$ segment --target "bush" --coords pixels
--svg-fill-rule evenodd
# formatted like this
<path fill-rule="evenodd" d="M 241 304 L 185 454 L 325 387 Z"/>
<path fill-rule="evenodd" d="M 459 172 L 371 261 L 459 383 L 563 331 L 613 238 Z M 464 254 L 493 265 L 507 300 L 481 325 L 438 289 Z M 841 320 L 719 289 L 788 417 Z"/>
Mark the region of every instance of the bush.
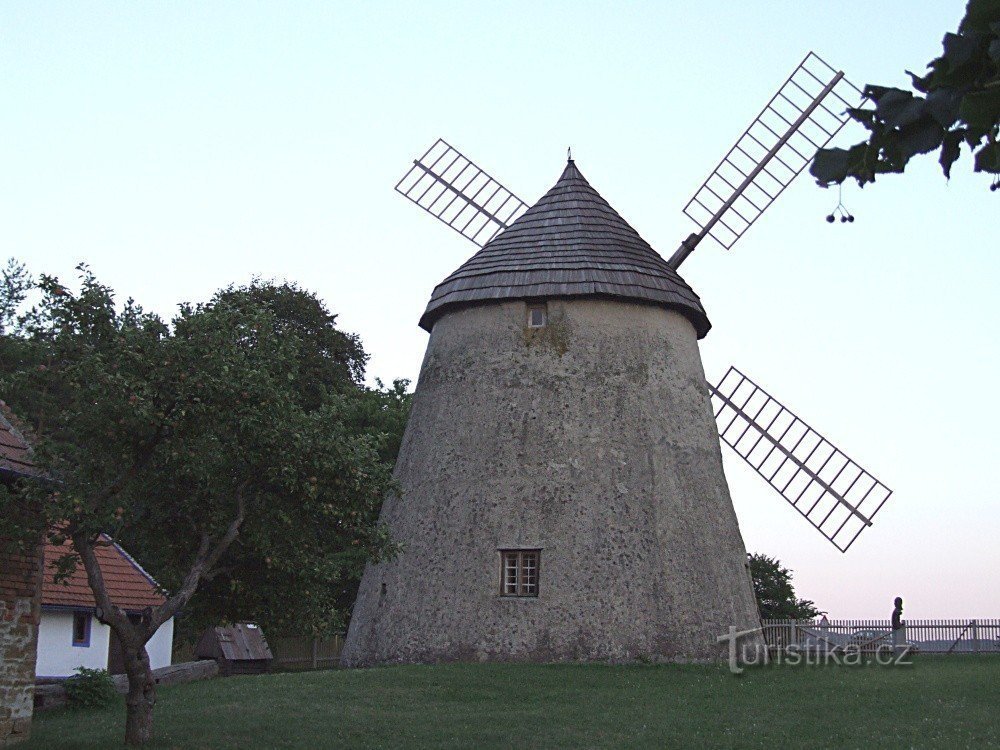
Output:
<path fill-rule="evenodd" d="M 110 675 L 106 670 L 79 667 L 76 674 L 66 679 L 64 685 L 70 705 L 84 708 L 105 707 L 116 701 L 118 694 Z"/>

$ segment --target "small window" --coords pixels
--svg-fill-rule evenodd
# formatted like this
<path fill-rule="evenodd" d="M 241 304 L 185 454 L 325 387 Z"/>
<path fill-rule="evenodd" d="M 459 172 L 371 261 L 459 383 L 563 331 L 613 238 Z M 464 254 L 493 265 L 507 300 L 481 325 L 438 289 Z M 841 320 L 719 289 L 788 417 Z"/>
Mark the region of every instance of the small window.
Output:
<path fill-rule="evenodd" d="M 79 647 L 88 647 L 90 644 L 91 616 L 89 612 L 73 612 L 73 621 L 72 645 Z"/>
<path fill-rule="evenodd" d="M 547 309 L 545 304 L 532 304 L 527 307 L 528 315 L 527 327 L 538 328 L 546 326 L 547 322 Z"/>
<path fill-rule="evenodd" d="M 540 550 L 500 550 L 501 569 L 500 574 L 501 588 L 500 592 L 502 596 L 525 597 L 537 597 L 539 589 L 539 572 Z"/>

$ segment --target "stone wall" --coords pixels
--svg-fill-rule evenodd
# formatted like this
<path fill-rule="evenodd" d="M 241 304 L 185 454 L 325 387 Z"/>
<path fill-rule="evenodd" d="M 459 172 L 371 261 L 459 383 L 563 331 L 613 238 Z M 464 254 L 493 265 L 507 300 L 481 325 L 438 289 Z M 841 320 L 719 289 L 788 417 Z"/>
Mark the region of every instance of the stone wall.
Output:
<path fill-rule="evenodd" d="M 653 660 L 712 660 L 722 655 L 715 639 L 733 625 L 742 630 L 759 625 L 743 544 L 722 466 L 721 451 L 694 328 L 683 315 L 658 307 L 615 300 L 551 300 L 546 328 L 527 328 L 525 302 L 513 301 L 468 308 L 445 314 L 433 327 L 396 469 L 403 494 L 384 503 L 382 518 L 403 549 L 398 558 L 366 569 L 343 653 L 345 666 L 453 660 Z M 541 549 L 538 597 L 523 598 L 500 596 L 500 549 Z"/>
<path fill-rule="evenodd" d="M 40 589 L 42 572 L 41 547 L 33 554 L 0 556 L 0 745 L 14 744 L 29 737 L 32 714 L 38 628 L 40 609 Z"/>

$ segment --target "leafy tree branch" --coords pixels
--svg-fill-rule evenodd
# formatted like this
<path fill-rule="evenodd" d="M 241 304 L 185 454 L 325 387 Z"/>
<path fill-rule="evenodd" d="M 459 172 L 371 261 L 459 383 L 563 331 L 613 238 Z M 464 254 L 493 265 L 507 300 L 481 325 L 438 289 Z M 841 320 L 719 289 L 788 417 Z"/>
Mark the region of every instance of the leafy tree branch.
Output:
<path fill-rule="evenodd" d="M 749 555 L 750 570 L 761 619 L 811 619 L 820 612 L 812 601 L 797 598 L 791 582 L 793 572 L 786 568 L 777 559 L 759 553 Z"/>
<path fill-rule="evenodd" d="M 929 72 L 922 76 L 907 71 L 914 91 L 879 85 L 866 85 L 864 94 L 873 105 L 849 109 L 848 116 L 869 131 L 868 139 L 849 148 L 819 149 L 809 171 L 823 187 L 853 178 L 862 186 L 883 174 L 902 173 L 913 157 L 937 151 L 944 176 L 950 177 L 952 168 L 965 148 L 972 153 L 974 171 L 1000 175 L 1000 0 L 970 0 L 957 32 L 946 34 L 943 41 L 943 53 L 928 64 Z M 990 189 L 998 189 L 996 179 Z"/>

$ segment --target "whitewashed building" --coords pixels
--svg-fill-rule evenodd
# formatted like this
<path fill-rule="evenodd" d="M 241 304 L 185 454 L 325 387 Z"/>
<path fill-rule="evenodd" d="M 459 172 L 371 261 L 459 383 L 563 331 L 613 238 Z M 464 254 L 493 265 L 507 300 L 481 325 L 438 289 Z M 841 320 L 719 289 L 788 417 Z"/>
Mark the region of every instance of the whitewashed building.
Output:
<path fill-rule="evenodd" d="M 78 667 L 109 670 L 113 674 L 125 673 L 121 646 L 109 627 L 99 622 L 95 615 L 95 601 L 82 566 L 78 565 L 73 575 L 61 582 L 55 583 L 56 561 L 69 550 L 70 541 L 62 547 L 49 543 L 45 549 L 45 574 L 43 583 L 36 667 L 36 678 L 54 678 L 71 676 Z M 145 608 L 163 603 L 164 595 L 151 576 L 117 544 L 95 549 L 111 600 L 132 616 L 138 617 Z M 172 618 L 159 628 L 147 645 L 152 669 L 171 665 L 174 622 Z"/>

